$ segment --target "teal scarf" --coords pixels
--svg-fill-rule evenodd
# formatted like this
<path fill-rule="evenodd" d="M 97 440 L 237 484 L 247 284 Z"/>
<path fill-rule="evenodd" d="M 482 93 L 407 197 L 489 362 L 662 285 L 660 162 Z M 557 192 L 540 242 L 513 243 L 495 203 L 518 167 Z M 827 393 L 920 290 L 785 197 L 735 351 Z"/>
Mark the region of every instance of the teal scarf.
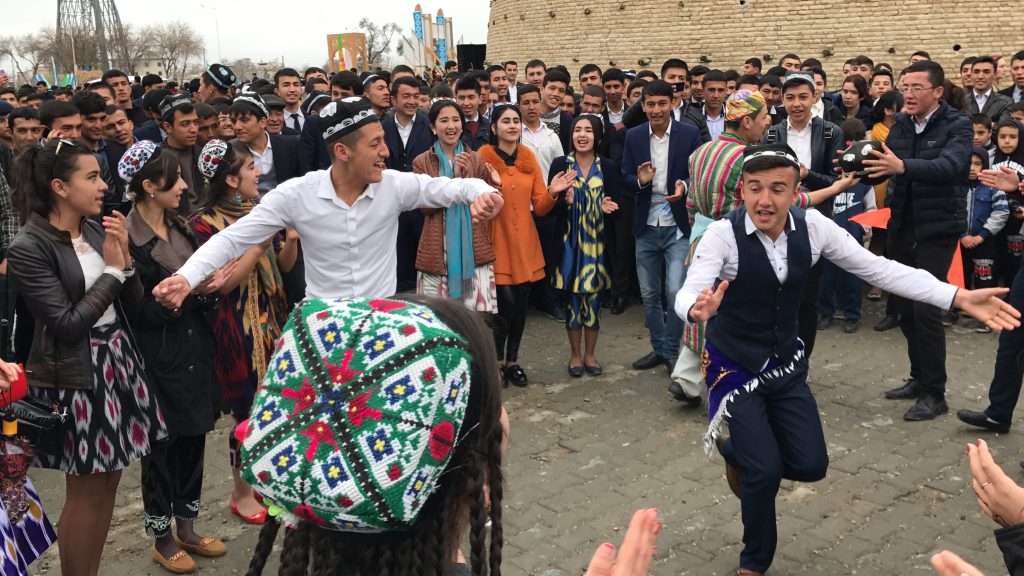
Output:
<path fill-rule="evenodd" d="M 447 262 L 449 295 L 453 298 L 461 298 L 464 290 L 470 286 L 475 273 L 475 260 L 473 250 L 473 241 L 471 212 L 469 206 L 464 204 L 456 204 L 446 209 L 445 218 L 445 235 Z M 439 176 L 443 177 L 454 178 L 454 158 L 448 158 L 441 146 L 439 141 L 435 141 L 433 149 L 439 160 Z M 455 157 L 464 151 L 463 143 L 459 140 L 454 151 Z"/>

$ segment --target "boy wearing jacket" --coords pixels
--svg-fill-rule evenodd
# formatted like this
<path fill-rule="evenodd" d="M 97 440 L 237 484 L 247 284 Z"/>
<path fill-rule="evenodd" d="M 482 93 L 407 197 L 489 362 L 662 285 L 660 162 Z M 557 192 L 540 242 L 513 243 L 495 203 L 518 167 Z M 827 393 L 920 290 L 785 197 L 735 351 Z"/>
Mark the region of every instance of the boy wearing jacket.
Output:
<path fill-rule="evenodd" d="M 972 151 L 970 174 L 970 185 L 967 195 L 967 229 L 960 239 L 966 287 L 970 289 L 994 287 L 996 283 L 996 277 L 994 273 L 995 243 L 993 239 L 1006 225 L 1009 215 L 1009 210 L 1006 194 L 980 183 L 978 179 L 980 172 L 989 168 L 988 153 L 984 148 L 976 147 Z M 985 333 L 991 330 L 983 326 L 977 329 Z"/>

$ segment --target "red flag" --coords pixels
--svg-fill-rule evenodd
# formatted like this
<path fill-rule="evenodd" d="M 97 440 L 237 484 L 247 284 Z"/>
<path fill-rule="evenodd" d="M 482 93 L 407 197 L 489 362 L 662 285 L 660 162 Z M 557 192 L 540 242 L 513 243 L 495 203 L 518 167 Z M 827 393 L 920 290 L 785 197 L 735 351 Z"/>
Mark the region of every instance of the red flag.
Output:
<path fill-rule="evenodd" d="M 867 226 L 875 228 L 887 229 L 891 213 L 890 208 L 885 208 L 859 214 L 850 218 L 851 221 Z M 965 288 L 964 273 L 962 262 L 961 247 L 959 241 L 946 277 L 948 283 L 961 288 Z"/>

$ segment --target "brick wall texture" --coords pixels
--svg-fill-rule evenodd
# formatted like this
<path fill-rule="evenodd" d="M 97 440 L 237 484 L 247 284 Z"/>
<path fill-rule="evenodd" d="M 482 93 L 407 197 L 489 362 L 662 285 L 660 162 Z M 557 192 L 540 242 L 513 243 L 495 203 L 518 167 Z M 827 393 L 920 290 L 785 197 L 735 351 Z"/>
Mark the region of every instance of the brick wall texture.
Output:
<path fill-rule="evenodd" d="M 793 52 L 804 58 L 816 57 L 824 63 L 831 87 L 835 86 L 845 60 L 864 53 L 878 62 L 888 62 L 899 72 L 914 50 L 927 50 L 954 81 L 962 58 L 988 53 L 1008 55 L 1024 48 L 1024 2 L 1020 0 L 997 0 L 983 3 L 954 0 L 570 0 L 491 0 L 487 55 L 489 63 L 514 59 L 520 63 L 520 81 L 524 81 L 523 65 L 529 58 L 540 58 L 550 65 L 563 63 L 575 77 L 580 65 L 593 62 L 605 69 L 613 65 L 625 69 L 649 68 L 657 72 L 665 58 L 681 57 L 692 67 L 702 62 L 714 68 L 740 70 L 745 59 L 756 56 L 765 60 L 765 70 L 775 65 L 786 52 Z M 1013 81 L 1008 75 L 1001 85 L 1008 86 Z"/>

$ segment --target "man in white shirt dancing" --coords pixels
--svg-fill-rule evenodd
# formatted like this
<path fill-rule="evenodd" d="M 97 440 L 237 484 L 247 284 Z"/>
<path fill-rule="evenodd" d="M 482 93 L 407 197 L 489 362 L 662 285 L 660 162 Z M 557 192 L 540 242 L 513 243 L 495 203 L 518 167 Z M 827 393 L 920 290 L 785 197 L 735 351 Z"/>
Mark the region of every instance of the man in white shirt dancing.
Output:
<path fill-rule="evenodd" d="M 782 478 L 809 483 L 823 479 L 829 462 L 817 406 L 807 384 L 807 363 L 798 334 L 798 317 L 802 288 L 810 269 L 821 256 L 866 281 L 901 296 L 949 309 L 955 306 L 997 330 L 1019 326 L 1019 312 L 998 298 L 1007 289 L 963 290 L 941 282 L 929 273 L 872 255 L 830 219 L 817 212 L 793 208 L 801 167 L 794 151 L 785 145 L 748 146 L 743 156 L 743 206 L 708 227 L 695 254 L 684 285 L 675 302 L 675 312 L 689 322 L 706 321 L 708 325 L 702 364 L 709 397 L 709 427 L 704 441 L 707 453 L 715 445 L 725 458 L 730 488 L 740 497 L 744 534 L 738 575 L 761 575 L 770 567 L 777 543 L 775 499 Z M 721 424 L 728 423 L 730 436 L 721 435 Z"/>

